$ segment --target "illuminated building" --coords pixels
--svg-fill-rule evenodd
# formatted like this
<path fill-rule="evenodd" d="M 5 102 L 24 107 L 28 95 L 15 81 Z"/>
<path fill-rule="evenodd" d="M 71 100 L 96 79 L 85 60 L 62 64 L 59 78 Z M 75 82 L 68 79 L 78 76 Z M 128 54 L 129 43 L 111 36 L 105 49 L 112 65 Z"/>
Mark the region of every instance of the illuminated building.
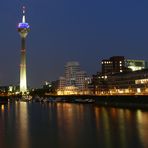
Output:
<path fill-rule="evenodd" d="M 62 77 L 62 75 L 59 79 L 59 87 L 58 87 L 60 90 L 64 88 L 66 85 L 66 81 L 65 77 Z"/>
<path fill-rule="evenodd" d="M 125 66 L 133 71 L 145 69 L 146 67 L 146 62 L 143 60 L 136 60 L 126 59 L 125 62 Z"/>
<path fill-rule="evenodd" d="M 100 73 L 98 73 L 95 75 L 93 75 L 92 84 L 92 92 L 95 94 L 134 94 L 138 93 L 138 94 L 142 93 L 144 94 L 148 94 L 148 69 L 142 69 L 144 70 L 132 71 L 128 71 L 120 73 L 116 73 L 108 75 L 107 78 L 107 79 L 102 78 Z"/>
<path fill-rule="evenodd" d="M 97 72 L 97 74 L 93 75 L 92 76 L 92 81 L 90 85 L 89 83 L 89 88 L 93 94 L 100 94 L 100 92 L 104 92 L 109 90 L 108 89 L 107 81 L 108 83 L 107 79 L 108 81 L 108 76 L 101 73 L 102 72 Z"/>
<path fill-rule="evenodd" d="M 76 61 L 69 61 L 71 62 L 67 62 L 65 66 L 65 75 L 64 77 L 60 77 L 59 80 L 59 85 L 58 87 L 60 91 L 62 91 L 66 92 L 67 95 L 67 91 L 69 93 L 75 92 L 76 94 L 76 91 L 80 91 L 79 92 L 84 90 L 85 89 L 87 85 L 86 83 L 88 83 L 88 79 L 85 78 L 88 78 L 85 71 L 81 71 L 80 68 L 80 66 L 78 62 Z M 75 91 L 71 90 L 71 88 L 73 89 L 74 88 L 78 88 L 74 90 Z"/>
<path fill-rule="evenodd" d="M 80 67 L 79 63 L 75 61 L 70 61 L 72 62 L 67 62 L 67 64 L 65 66 L 65 74 L 66 82 L 66 86 L 70 86 L 74 85 L 75 87 L 76 83 L 76 73 L 80 71 Z"/>
<path fill-rule="evenodd" d="M 80 71 L 76 73 L 77 77 L 76 78 L 76 85 L 82 92 L 86 87 L 86 81 L 87 75 L 85 71 Z"/>
<path fill-rule="evenodd" d="M 62 89 L 59 89 L 57 92 L 58 95 L 73 95 L 76 94 L 74 95 L 78 94 L 79 90 L 77 87 L 73 86 L 66 86 Z"/>
<path fill-rule="evenodd" d="M 107 83 L 108 87 L 114 89 L 112 88 L 121 89 L 125 89 L 129 88 L 132 89 L 133 92 L 139 91 L 139 88 L 144 91 L 145 91 L 145 88 L 148 88 L 148 69 L 142 69 L 144 70 L 134 71 L 121 73 L 117 73 L 109 76 L 108 78 L 108 82 Z"/>
<path fill-rule="evenodd" d="M 21 54 L 20 69 L 20 93 L 21 91 L 23 95 L 26 91 L 27 93 L 27 86 L 26 71 L 26 38 L 28 34 L 29 30 L 30 32 L 30 27 L 28 23 L 26 22 L 25 15 L 25 7 L 23 7 L 23 12 L 22 23 L 21 21 L 18 25 L 18 31 L 21 37 Z"/>
<path fill-rule="evenodd" d="M 110 74 L 123 72 L 128 71 L 132 71 L 141 70 L 147 68 L 147 62 L 143 60 L 126 59 L 125 60 L 124 56 L 114 56 L 109 59 L 103 59 L 101 63 L 102 65 L 102 73 L 104 76 Z"/>
<path fill-rule="evenodd" d="M 92 79 L 92 83 L 90 86 L 91 90 L 94 94 L 107 93 L 112 89 L 111 93 L 112 92 L 118 93 L 125 92 L 130 92 L 128 88 L 130 87 L 135 92 L 143 92 L 138 88 L 145 90 L 145 88 L 148 88 L 148 83 L 147 66 L 147 62 L 143 60 L 137 60 L 125 59 L 124 56 L 114 56 L 107 59 L 103 59 L 101 63 L 102 65 L 102 72 L 97 72 L 97 74 L 93 75 Z M 123 90 L 124 88 L 124 92 Z"/>
<path fill-rule="evenodd" d="M 104 75 L 108 75 L 109 74 L 123 72 L 125 69 L 125 61 L 123 60 L 125 60 L 124 56 L 114 56 L 109 59 L 103 59 L 102 62 L 102 74 Z"/>

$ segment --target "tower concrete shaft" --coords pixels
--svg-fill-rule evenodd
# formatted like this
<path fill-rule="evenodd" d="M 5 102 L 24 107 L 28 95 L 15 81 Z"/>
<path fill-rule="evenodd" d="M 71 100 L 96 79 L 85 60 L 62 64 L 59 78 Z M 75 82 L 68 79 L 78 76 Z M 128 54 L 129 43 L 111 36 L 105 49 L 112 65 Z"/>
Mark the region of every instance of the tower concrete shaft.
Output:
<path fill-rule="evenodd" d="M 18 31 L 21 37 L 21 54 L 20 69 L 20 92 L 22 92 L 22 94 L 26 94 L 24 93 L 27 92 L 27 83 L 26 68 L 26 38 L 28 33 L 30 29 L 29 24 L 25 22 L 25 11 L 23 6 L 23 15 L 22 22 L 18 24 Z"/>
<path fill-rule="evenodd" d="M 25 42 L 26 44 L 26 38 L 23 38 L 22 36 L 21 41 L 21 55 L 20 70 L 20 92 L 25 93 L 27 90 L 27 83 L 26 68 L 26 47 Z"/>

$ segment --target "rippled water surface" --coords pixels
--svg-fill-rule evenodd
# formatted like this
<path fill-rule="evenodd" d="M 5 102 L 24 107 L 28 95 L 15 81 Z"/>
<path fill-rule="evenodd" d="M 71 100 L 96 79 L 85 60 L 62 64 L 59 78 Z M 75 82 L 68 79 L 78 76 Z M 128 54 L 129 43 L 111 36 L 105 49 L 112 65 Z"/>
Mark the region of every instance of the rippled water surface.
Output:
<path fill-rule="evenodd" d="M 57 103 L 47 104 L 49 103 L 36 103 L 17 102 L 13 103 L 9 103 L 5 105 L 0 105 L 0 148 L 52 148 L 129 148 L 148 148 L 148 112 L 140 110 L 119 109 L 115 108 L 111 108 L 99 107 L 94 105 L 88 104 L 79 104 Z"/>

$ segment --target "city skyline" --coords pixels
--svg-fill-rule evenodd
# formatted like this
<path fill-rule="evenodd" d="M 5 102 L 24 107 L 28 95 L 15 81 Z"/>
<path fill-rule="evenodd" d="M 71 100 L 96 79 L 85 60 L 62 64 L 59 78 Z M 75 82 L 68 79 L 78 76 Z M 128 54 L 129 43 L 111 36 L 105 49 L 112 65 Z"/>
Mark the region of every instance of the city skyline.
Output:
<path fill-rule="evenodd" d="M 140 59 L 147 60 L 148 46 L 147 42 L 148 38 L 148 18 L 147 16 L 148 12 L 147 8 L 148 6 L 148 2 L 144 1 L 135 1 L 131 0 L 130 2 L 125 0 L 119 2 L 115 0 L 111 2 L 108 0 L 101 2 L 95 1 L 91 3 L 88 0 L 84 1 L 83 0 L 70 2 L 65 0 L 61 2 L 61 1 L 50 2 L 46 0 L 43 2 L 36 0 L 36 2 L 24 1 L 19 2 L 16 0 L 10 3 L 3 1 L 0 7 L 2 13 L 0 14 L 1 20 L 1 35 L 0 33 L 1 44 L 0 67 L 1 65 L 0 81 L 0 85 L 19 84 L 19 51 L 20 47 L 19 43 L 20 39 L 16 31 L 16 26 L 22 16 L 18 16 L 22 5 L 27 5 L 27 10 L 28 22 L 30 22 L 31 28 L 32 30 L 30 35 L 27 40 L 28 46 L 27 44 L 28 63 L 27 61 L 28 71 L 27 77 L 28 79 L 28 83 L 31 87 L 40 86 L 44 83 L 45 80 L 56 80 L 63 72 L 63 66 L 68 61 L 78 61 L 89 74 L 93 74 L 100 70 L 101 70 L 100 63 L 102 59 L 110 57 L 114 55 L 124 56 L 133 59 Z"/>

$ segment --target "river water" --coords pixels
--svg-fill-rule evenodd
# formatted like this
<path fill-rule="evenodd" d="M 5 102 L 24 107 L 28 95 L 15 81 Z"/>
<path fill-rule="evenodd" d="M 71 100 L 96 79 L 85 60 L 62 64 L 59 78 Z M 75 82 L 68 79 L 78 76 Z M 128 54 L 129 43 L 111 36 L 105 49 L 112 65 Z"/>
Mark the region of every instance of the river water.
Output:
<path fill-rule="evenodd" d="M 101 107 L 91 104 L 50 103 L 37 103 L 17 102 L 9 103 L 5 105 L 0 105 L 0 148 L 148 148 L 148 112 L 140 110 L 134 110 L 113 108 Z"/>

